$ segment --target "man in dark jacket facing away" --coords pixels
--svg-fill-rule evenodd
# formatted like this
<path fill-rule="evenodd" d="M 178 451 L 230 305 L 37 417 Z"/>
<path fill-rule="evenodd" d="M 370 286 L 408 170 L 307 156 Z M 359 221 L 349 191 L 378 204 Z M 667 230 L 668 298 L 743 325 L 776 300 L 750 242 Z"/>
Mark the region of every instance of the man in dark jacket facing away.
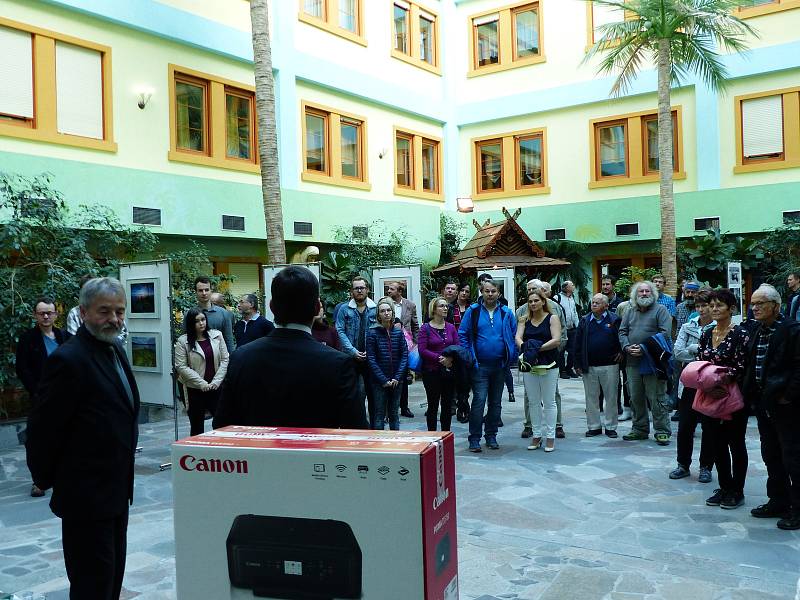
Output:
<path fill-rule="evenodd" d="M 605 434 L 611 438 L 617 438 L 618 413 L 616 403 L 612 400 L 617 397 L 619 382 L 619 363 L 621 359 L 621 349 L 618 336 L 619 318 L 608 310 L 608 298 L 603 293 L 598 293 L 591 300 L 591 312 L 579 321 L 574 347 L 576 372 L 582 377 L 585 393 L 587 428 L 586 437 L 592 437 L 603 433 L 598 402 L 600 391 L 608 401 L 604 402 L 604 416 Z"/>
<path fill-rule="evenodd" d="M 35 484 L 43 489 L 54 488 L 50 506 L 55 515 L 62 519 L 62 543 L 71 599 L 114 600 L 119 599 L 125 567 L 128 512 L 133 495 L 134 457 L 138 434 L 139 393 L 126 356 L 117 337 L 121 331 L 126 309 L 125 289 L 115 278 L 97 278 L 86 283 L 80 291 L 80 310 L 83 323 L 76 335 L 48 357 L 38 391 L 38 401 L 30 414 L 26 447 L 28 463 Z"/>
<path fill-rule="evenodd" d="M 319 343 L 312 337 L 311 326 L 320 309 L 318 281 L 312 272 L 303 267 L 293 266 L 281 270 L 272 281 L 270 307 L 274 315 L 276 328 L 269 336 L 258 339 L 238 349 L 231 357 L 213 424 L 214 428 L 230 425 L 343 428 L 368 429 L 363 400 L 359 398 L 355 365 L 352 357 Z"/>
<path fill-rule="evenodd" d="M 783 530 L 800 530 L 800 407 L 800 323 L 780 314 L 781 297 L 774 287 L 762 284 L 752 296 L 750 305 L 759 326 L 753 330 L 747 348 L 747 357 L 743 385 L 745 396 L 755 409 L 761 441 L 761 453 L 768 472 L 767 488 L 768 502 L 751 510 L 752 516 L 764 518 L 780 517 L 776 525 Z"/>
<path fill-rule="evenodd" d="M 36 322 L 36 326 L 26 331 L 20 336 L 16 350 L 16 373 L 28 393 L 32 403 L 36 403 L 36 394 L 46 358 L 72 335 L 54 326 L 54 322 L 57 316 L 54 300 L 48 297 L 40 297 L 34 305 L 34 318 Z M 34 484 L 30 493 L 32 497 L 41 497 L 46 493 Z"/>

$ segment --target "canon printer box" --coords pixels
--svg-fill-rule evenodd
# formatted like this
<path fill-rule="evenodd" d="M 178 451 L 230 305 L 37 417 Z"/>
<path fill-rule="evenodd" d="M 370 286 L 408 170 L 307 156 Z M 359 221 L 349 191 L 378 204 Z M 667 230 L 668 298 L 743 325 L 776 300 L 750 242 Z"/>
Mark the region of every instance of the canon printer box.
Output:
<path fill-rule="evenodd" d="M 458 599 L 454 439 L 450 432 L 372 431 L 231 426 L 178 441 L 172 447 L 177 598 L 186 600 L 260 598 L 288 599 L 451 600 Z"/>

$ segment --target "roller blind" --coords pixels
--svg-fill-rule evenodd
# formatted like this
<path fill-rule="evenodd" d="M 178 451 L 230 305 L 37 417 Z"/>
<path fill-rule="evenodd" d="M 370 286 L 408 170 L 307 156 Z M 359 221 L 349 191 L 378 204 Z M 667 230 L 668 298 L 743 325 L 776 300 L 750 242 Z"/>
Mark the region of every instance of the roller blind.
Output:
<path fill-rule="evenodd" d="M 16 117 L 33 118 L 33 83 L 32 38 L 29 33 L 5 27 L 0 27 L 0 76 L 0 113 Z"/>
<path fill-rule="evenodd" d="M 66 43 L 56 42 L 57 127 L 59 132 L 93 138 L 104 139 L 103 123 L 103 102 L 102 57 L 100 52 Z"/>
<path fill-rule="evenodd" d="M 484 16 L 473 19 L 473 25 L 477 27 L 478 26 L 494 22 L 499 20 L 499 13 L 494 13 L 489 15 Z"/>
<path fill-rule="evenodd" d="M 745 158 L 783 153 L 783 104 L 781 95 L 770 96 L 745 100 L 741 103 L 742 117 L 743 153 Z"/>

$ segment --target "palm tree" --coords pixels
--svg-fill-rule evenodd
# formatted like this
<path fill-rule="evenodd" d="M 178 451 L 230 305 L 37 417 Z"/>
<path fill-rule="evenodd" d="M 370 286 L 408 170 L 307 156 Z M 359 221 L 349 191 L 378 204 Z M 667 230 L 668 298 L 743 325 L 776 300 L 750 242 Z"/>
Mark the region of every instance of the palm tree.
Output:
<path fill-rule="evenodd" d="M 599 74 L 617 74 L 611 89 L 612 97 L 624 94 L 641 71 L 655 60 L 658 77 L 658 150 L 659 158 L 662 270 L 667 282 L 667 292 L 674 296 L 677 284 L 676 244 L 673 187 L 673 136 L 670 87 L 691 75 L 695 75 L 715 92 L 724 89 L 727 81 L 727 73 L 722 63 L 718 48 L 731 52 L 741 52 L 747 49 L 745 41 L 747 35 L 757 35 L 753 28 L 736 16 L 739 6 L 752 6 L 752 0 L 593 0 L 597 4 L 625 11 L 625 20 L 598 27 L 600 37 L 585 56 L 584 63 L 599 54 L 603 54 L 598 69 Z"/>
<path fill-rule="evenodd" d="M 256 110 L 258 129 L 258 149 L 261 172 L 263 204 L 266 224 L 267 246 L 269 258 L 272 263 L 286 263 L 286 257 L 281 200 L 279 170 L 273 71 L 272 67 L 267 0 L 251 0 L 250 7 L 254 61 L 256 96 Z"/>

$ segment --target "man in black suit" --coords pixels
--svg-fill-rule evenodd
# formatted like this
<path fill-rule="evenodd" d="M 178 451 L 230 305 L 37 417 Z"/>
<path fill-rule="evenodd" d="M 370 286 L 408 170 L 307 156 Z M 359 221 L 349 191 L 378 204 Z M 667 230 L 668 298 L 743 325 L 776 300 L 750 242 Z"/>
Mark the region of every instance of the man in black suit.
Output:
<path fill-rule="evenodd" d="M 238 348 L 259 338 L 264 337 L 270 334 L 274 328 L 273 323 L 261 315 L 258 310 L 258 297 L 254 294 L 245 294 L 240 299 L 238 303 L 238 308 L 242 317 L 235 325 L 233 329 L 233 334 L 236 341 L 236 347 Z"/>
<path fill-rule="evenodd" d="M 284 269 L 272 280 L 270 308 L 275 316 L 276 329 L 267 337 L 258 339 L 237 350 L 231 358 L 213 423 L 214 429 L 229 425 L 347 428 L 368 429 L 364 404 L 357 394 L 357 377 L 353 358 L 318 342 L 312 337 L 311 328 L 314 318 L 319 312 L 319 285 L 316 277 L 307 268 L 292 266 Z"/>
<path fill-rule="evenodd" d="M 70 598 L 82 600 L 117 600 L 120 595 L 125 566 L 128 511 L 133 496 L 134 456 L 138 435 L 139 393 L 125 353 L 118 339 L 126 311 L 125 290 L 117 279 L 97 278 L 86 283 L 80 293 L 80 310 L 83 324 L 70 342 L 58 348 L 47 360 L 38 392 L 39 401 L 30 414 L 26 447 L 28 464 L 35 484 L 43 489 L 54 488 L 50 505 L 54 514 L 62 519 L 62 544 L 67 575 L 70 581 Z"/>
<path fill-rule="evenodd" d="M 36 393 L 46 358 L 72 335 L 54 326 L 54 322 L 57 316 L 54 299 L 47 297 L 40 297 L 34 305 L 34 318 L 36 322 L 36 326 L 26 331 L 20 336 L 16 350 L 16 373 L 28 393 L 32 403 L 36 404 Z M 43 497 L 46 493 L 34 484 L 31 489 L 30 496 L 35 497 Z"/>

